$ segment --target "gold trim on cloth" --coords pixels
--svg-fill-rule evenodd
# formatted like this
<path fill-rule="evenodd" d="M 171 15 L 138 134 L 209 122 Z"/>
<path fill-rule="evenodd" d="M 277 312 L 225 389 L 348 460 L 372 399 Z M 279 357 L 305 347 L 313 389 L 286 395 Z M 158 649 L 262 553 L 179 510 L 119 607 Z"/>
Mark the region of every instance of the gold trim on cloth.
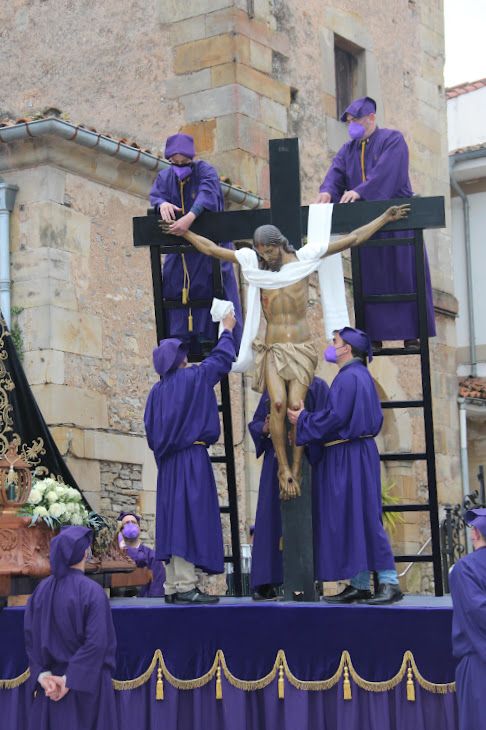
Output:
<path fill-rule="evenodd" d="M 413 679 L 425 690 L 432 693 L 445 694 L 456 691 L 455 682 L 440 684 L 430 682 L 423 677 L 418 669 L 412 653 L 408 650 L 404 653 L 401 666 L 396 675 L 384 681 L 369 681 L 361 677 L 355 670 L 348 650 L 342 652 L 339 665 L 334 675 L 324 680 L 303 681 L 298 679 L 290 669 L 283 650 L 278 651 L 273 667 L 268 674 L 258 680 L 240 680 L 231 673 L 221 650 L 217 651 L 212 665 L 207 673 L 195 679 L 183 680 L 176 678 L 167 668 L 161 651 L 157 649 L 148 668 L 139 676 L 130 680 L 113 680 L 113 688 L 118 691 L 134 690 L 149 681 L 153 673 L 157 670 L 157 684 L 159 684 L 159 699 L 163 699 L 163 691 L 161 685 L 163 679 L 175 688 L 182 690 L 191 690 L 199 688 L 214 680 L 223 676 L 227 682 L 236 688 L 246 691 L 256 691 L 264 688 L 277 679 L 282 679 L 282 668 L 284 679 L 297 689 L 305 691 L 325 691 L 331 689 L 343 678 L 349 680 L 349 689 L 346 685 L 345 690 L 352 692 L 352 683 L 360 688 L 372 692 L 384 692 L 393 689 L 405 679 L 410 690 L 410 683 Z M 0 679 L 0 689 L 13 689 L 24 683 L 31 676 L 28 668 L 23 674 L 11 679 Z M 409 691 L 409 699 L 415 694 Z"/>

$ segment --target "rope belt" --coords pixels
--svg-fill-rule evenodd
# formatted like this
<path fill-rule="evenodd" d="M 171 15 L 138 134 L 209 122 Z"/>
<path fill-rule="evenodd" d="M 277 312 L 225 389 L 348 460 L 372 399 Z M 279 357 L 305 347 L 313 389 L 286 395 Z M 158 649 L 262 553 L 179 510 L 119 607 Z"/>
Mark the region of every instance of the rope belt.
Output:
<path fill-rule="evenodd" d="M 340 439 L 329 442 L 322 443 L 325 448 L 330 447 L 341 444 L 359 440 L 360 439 L 365 439 L 374 438 L 373 435 L 363 435 L 354 439 Z"/>
<path fill-rule="evenodd" d="M 206 442 L 202 441 L 197 441 L 193 442 L 193 445 L 201 445 L 206 447 L 209 445 Z"/>

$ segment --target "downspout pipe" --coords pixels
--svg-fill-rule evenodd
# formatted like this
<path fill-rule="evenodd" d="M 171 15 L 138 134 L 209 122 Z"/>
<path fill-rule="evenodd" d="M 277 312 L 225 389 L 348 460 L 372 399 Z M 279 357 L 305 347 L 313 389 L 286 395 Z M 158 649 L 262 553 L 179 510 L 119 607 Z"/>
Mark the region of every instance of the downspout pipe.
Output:
<path fill-rule="evenodd" d="M 458 194 L 462 201 L 466 265 L 466 275 L 468 306 L 469 345 L 470 359 L 470 373 L 472 377 L 477 377 L 477 366 L 476 343 L 472 273 L 471 239 L 470 228 L 470 210 L 469 201 L 467 195 L 460 186 L 454 174 L 454 169 L 455 160 L 451 160 L 449 169 L 451 186 L 454 191 Z"/>
<path fill-rule="evenodd" d="M 0 178 L 0 308 L 9 330 L 11 327 L 11 290 L 10 267 L 10 214 L 14 207 L 16 195 L 18 191 L 18 186 L 6 183 L 3 179 Z"/>
<path fill-rule="evenodd" d="M 467 419 L 466 400 L 462 397 L 458 397 L 459 413 L 460 439 L 460 452 L 461 474 L 463 493 L 463 497 L 470 493 L 469 478 L 468 452 L 467 431 Z"/>

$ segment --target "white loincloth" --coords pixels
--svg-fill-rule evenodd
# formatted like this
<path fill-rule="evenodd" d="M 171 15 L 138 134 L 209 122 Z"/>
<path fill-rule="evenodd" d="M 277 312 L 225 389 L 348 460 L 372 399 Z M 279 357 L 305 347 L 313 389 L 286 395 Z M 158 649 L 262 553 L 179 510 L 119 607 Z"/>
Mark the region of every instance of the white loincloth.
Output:
<path fill-rule="evenodd" d="M 323 259 L 329 245 L 333 204 L 314 204 L 309 206 L 309 214 L 307 244 L 296 251 L 297 261 L 285 264 L 278 272 L 259 269 L 257 255 L 253 249 L 244 248 L 234 252 L 245 279 L 248 283 L 247 311 L 238 358 L 231 370 L 235 372 L 245 372 L 254 366 L 254 356 L 252 344 L 258 333 L 261 314 L 260 289 L 278 289 L 297 283 L 317 270 L 318 272 L 326 333 L 326 337 L 330 340 L 333 331 L 349 325 L 349 317 L 347 312 L 341 255 L 337 254 Z"/>

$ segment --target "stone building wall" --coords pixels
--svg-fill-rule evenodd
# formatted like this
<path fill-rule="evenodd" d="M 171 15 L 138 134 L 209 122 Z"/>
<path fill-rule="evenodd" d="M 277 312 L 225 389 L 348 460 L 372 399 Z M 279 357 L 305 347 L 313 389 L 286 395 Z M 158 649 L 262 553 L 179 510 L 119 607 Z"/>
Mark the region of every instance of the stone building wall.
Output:
<path fill-rule="evenodd" d="M 379 124 L 401 129 L 409 143 L 412 186 L 420 195 L 444 195 L 449 207 L 445 102 L 442 71 L 444 58 L 442 0 L 396 0 L 378 5 L 372 0 L 309 0 L 302 4 L 287 0 L 200 0 L 191 4 L 170 0 L 68 3 L 57 0 L 16 0 L 0 9 L 1 44 L 16 74 L 3 79 L 0 114 L 25 115 L 54 106 L 74 120 L 157 150 L 167 135 L 181 129 L 194 135 L 199 153 L 218 166 L 220 174 L 268 198 L 267 138 L 299 135 L 303 203 L 312 202 L 332 156 L 346 137 L 336 117 L 335 43 L 352 49 L 359 61 L 355 92 L 377 98 Z M 107 462 L 141 464 L 145 509 L 152 515 L 155 508 L 155 470 L 143 441 L 141 417 L 144 400 L 152 381 L 149 354 L 155 338 L 147 251 L 132 250 L 130 218 L 144 212 L 152 176 L 136 166 L 120 163 L 69 143 L 45 139 L 0 146 L 0 173 L 20 188 L 13 217 L 12 240 L 13 302 L 25 309 L 19 317 L 26 346 L 26 369 L 38 400 L 74 473 L 97 505 L 103 497 L 100 465 Z M 445 230 L 426 233 L 439 329 L 431 348 L 439 501 L 456 501 L 459 493 L 458 429 L 456 405 L 454 300 L 449 233 Z M 242 536 L 253 519 L 259 470 L 245 426 L 258 402 L 246 376 L 233 385 L 235 415 Z M 370 369 L 386 398 L 416 397 L 419 387 L 417 358 L 376 359 Z M 419 448 L 423 429 L 415 413 L 387 413 L 384 444 L 399 449 Z M 395 483 L 397 496 L 413 502 L 424 479 L 421 466 L 389 465 L 384 480 Z M 408 515 L 393 537 L 407 552 L 416 551 L 426 539 L 426 523 Z M 320 309 L 314 296 L 308 312 L 313 334 L 320 349 L 325 345 Z M 317 373 L 330 381 L 335 371 L 321 363 Z"/>

